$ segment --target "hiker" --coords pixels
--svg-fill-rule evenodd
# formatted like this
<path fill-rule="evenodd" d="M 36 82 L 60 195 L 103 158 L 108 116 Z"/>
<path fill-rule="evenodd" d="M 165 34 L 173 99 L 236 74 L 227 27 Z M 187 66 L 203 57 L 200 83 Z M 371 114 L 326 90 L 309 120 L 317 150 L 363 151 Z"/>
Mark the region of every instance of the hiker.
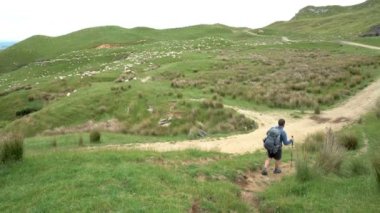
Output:
<path fill-rule="evenodd" d="M 273 158 L 276 160 L 275 163 L 275 168 L 273 172 L 275 174 L 281 173 L 280 165 L 281 161 L 282 153 L 282 143 L 285 145 L 293 144 L 293 138 L 288 141 L 286 132 L 284 131 L 285 121 L 284 119 L 279 119 L 278 124 L 278 126 L 270 128 L 267 132 L 267 136 L 264 140 L 264 147 L 265 147 L 267 151 L 268 157 L 265 162 L 264 167 L 262 171 L 262 175 L 267 175 L 268 173 L 267 171 L 269 167 L 271 159 Z"/>

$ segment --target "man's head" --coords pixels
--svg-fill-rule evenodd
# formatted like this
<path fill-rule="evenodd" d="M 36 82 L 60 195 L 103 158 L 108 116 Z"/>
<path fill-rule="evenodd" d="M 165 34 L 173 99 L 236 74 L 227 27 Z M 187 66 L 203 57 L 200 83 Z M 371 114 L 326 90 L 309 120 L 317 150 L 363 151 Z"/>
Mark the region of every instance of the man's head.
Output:
<path fill-rule="evenodd" d="M 285 125 L 285 120 L 283 119 L 279 119 L 278 124 L 279 126 L 284 127 Z"/>

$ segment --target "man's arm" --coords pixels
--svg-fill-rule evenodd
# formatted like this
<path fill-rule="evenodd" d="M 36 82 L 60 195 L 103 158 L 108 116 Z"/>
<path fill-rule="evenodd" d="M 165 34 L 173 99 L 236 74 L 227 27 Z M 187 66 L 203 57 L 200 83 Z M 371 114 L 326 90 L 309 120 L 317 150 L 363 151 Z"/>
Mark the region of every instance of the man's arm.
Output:
<path fill-rule="evenodd" d="M 282 141 L 284 145 L 288 145 L 293 143 L 293 140 L 291 139 L 288 141 L 287 135 L 285 131 L 282 131 L 281 135 Z"/>

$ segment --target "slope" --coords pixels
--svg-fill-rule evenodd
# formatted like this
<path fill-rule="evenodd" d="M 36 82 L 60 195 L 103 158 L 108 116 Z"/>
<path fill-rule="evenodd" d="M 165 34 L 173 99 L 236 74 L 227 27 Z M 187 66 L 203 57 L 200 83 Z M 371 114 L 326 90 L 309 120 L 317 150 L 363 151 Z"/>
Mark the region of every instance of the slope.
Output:
<path fill-rule="evenodd" d="M 309 6 L 302 9 L 294 18 L 287 22 L 277 22 L 272 24 L 265 28 L 267 30 L 273 33 L 281 33 L 287 35 L 292 35 L 298 37 L 319 39 L 324 38 L 332 39 L 343 38 L 348 38 L 348 39 L 357 37 L 368 31 L 371 27 L 379 24 L 380 16 L 380 0 L 370 0 L 360 4 L 346 7 L 338 6 L 333 6 L 319 7 Z"/>
<path fill-rule="evenodd" d="M 27 39 L 5 50 L 0 53 L 0 73 L 10 72 L 26 65 L 32 62 L 46 60 L 67 52 L 86 49 L 93 48 L 103 44 L 126 45 L 132 45 L 152 42 L 154 41 L 183 40 L 199 38 L 207 36 L 217 35 L 223 37 L 233 37 L 237 38 L 247 36 L 245 32 L 236 33 L 236 29 L 217 24 L 218 25 L 200 25 L 182 28 L 174 29 L 159 30 L 148 28 L 138 27 L 140 28 L 126 29 L 115 26 L 110 26 L 91 28 L 82 30 L 58 37 L 50 37 L 37 35 Z"/>

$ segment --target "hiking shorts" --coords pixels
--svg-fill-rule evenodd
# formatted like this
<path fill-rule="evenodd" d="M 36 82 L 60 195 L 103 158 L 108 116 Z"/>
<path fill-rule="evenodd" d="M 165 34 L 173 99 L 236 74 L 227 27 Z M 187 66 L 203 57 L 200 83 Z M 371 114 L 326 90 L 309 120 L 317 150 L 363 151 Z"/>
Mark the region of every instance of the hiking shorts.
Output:
<path fill-rule="evenodd" d="M 271 153 L 270 154 L 268 150 L 267 149 L 268 158 L 274 158 L 276 160 L 281 160 L 282 156 L 282 149 L 279 149 L 275 154 Z"/>

